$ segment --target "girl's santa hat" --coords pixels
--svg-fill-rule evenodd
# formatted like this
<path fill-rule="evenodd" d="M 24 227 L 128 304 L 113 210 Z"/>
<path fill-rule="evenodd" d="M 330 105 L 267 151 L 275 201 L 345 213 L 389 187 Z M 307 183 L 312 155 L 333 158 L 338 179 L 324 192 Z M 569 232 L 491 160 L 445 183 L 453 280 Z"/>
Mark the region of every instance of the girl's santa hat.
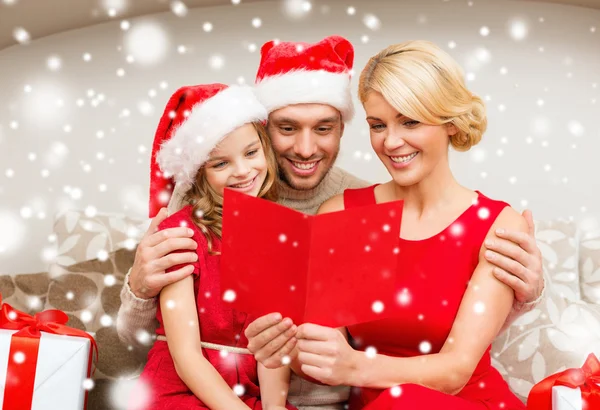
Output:
<path fill-rule="evenodd" d="M 192 186 L 199 169 L 208 159 L 210 153 L 225 136 L 244 124 L 265 121 L 268 115 L 263 105 L 259 102 L 251 88 L 246 86 L 229 86 L 222 84 L 209 84 L 183 87 L 176 91 L 169 100 L 159 123 L 153 143 L 151 160 L 149 216 L 154 217 L 161 208 L 168 205 L 176 184 L 186 191 Z"/>
<path fill-rule="evenodd" d="M 256 94 L 269 113 L 288 105 L 306 103 L 319 103 L 333 106 L 340 111 L 345 122 L 350 121 L 354 113 L 350 87 L 351 71 L 353 66 L 354 52 L 352 44 L 344 38 L 339 36 L 330 36 L 314 44 L 295 42 L 280 42 L 276 40 L 265 43 L 261 49 L 261 60 L 256 79 Z"/>

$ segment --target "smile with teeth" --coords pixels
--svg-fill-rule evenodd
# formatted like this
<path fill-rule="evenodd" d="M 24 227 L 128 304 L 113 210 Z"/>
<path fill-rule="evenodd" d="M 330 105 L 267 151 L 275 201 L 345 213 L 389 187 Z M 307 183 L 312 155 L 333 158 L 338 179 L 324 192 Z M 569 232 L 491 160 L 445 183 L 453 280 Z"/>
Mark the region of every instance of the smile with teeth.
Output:
<path fill-rule="evenodd" d="M 292 164 L 297 168 L 303 170 L 310 170 L 314 168 L 317 165 L 318 161 L 317 162 L 307 163 L 301 163 L 293 161 L 292 160 Z"/>
<path fill-rule="evenodd" d="M 396 163 L 404 163 L 409 161 L 415 157 L 418 153 L 419 152 L 417 152 L 412 153 L 412 154 L 404 156 L 400 156 L 394 157 L 390 156 L 391 160 Z"/>
<path fill-rule="evenodd" d="M 247 182 L 239 183 L 241 184 L 230 185 L 230 187 L 235 188 L 244 188 L 248 187 L 253 184 L 254 181 L 256 177 L 255 177 Z"/>

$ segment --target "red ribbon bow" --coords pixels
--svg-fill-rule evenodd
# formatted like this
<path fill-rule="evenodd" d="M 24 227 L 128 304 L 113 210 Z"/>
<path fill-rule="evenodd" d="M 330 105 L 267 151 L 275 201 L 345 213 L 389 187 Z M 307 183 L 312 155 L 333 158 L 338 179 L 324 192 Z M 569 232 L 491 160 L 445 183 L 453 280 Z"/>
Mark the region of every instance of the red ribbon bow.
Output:
<path fill-rule="evenodd" d="M 551 410 L 552 406 L 552 387 L 560 385 L 580 389 L 584 405 L 583 409 L 600 409 L 600 362 L 596 356 L 592 353 L 587 358 L 584 364 L 581 368 L 568 369 L 564 371 L 548 377 L 534 386 L 529 395 L 527 403 L 527 408 L 531 410 Z"/>
<path fill-rule="evenodd" d="M 69 317 L 62 311 L 53 309 L 38 313 L 32 316 L 24 312 L 15 309 L 7 303 L 2 304 L 2 297 L 0 293 L 0 329 L 11 330 L 18 330 L 12 336 L 11 340 L 3 405 L 1 410 L 22 410 L 31 409 L 41 332 L 45 332 L 53 334 L 88 338 L 91 344 L 88 366 L 88 374 L 91 375 L 91 365 L 97 361 L 98 353 L 97 345 L 93 337 L 84 331 L 66 326 Z"/>

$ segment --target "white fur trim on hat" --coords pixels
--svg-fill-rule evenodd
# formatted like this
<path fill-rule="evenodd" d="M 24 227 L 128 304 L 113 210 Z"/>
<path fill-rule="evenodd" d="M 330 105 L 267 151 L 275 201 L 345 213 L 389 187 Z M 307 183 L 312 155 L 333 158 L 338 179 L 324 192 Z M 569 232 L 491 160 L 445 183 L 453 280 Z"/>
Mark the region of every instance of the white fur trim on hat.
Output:
<path fill-rule="evenodd" d="M 349 73 L 333 73 L 323 70 L 314 71 L 302 70 L 297 70 L 273 76 L 265 77 L 257 83 L 255 88 L 257 97 L 266 108 L 268 113 L 289 105 L 305 103 L 318 103 L 332 106 L 340 111 L 344 122 L 350 121 L 354 115 L 354 111 L 351 94 Z"/>
<path fill-rule="evenodd" d="M 191 186 L 200 167 L 207 161 L 210 153 L 225 136 L 244 124 L 263 121 L 267 119 L 268 114 L 265 108 L 258 100 L 250 87 L 233 85 L 223 90 L 206 100 L 194 106 L 186 119 L 179 128 L 174 131 L 172 137 L 162 145 L 157 155 L 157 161 L 165 176 L 172 176 L 178 185 Z"/>

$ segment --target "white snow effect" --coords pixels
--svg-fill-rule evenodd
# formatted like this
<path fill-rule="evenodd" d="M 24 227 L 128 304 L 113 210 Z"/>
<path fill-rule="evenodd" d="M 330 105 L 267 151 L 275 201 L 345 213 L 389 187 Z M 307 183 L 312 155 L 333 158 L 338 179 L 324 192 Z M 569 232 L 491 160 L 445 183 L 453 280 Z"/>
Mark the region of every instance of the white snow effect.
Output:
<path fill-rule="evenodd" d="M 585 128 L 583 126 L 579 121 L 573 120 L 572 119 L 567 125 L 569 132 L 574 136 L 579 137 L 583 136 L 585 132 Z"/>
<path fill-rule="evenodd" d="M 402 306 L 406 306 L 410 304 L 412 300 L 412 296 L 410 292 L 407 288 L 404 288 L 398 293 L 396 298 L 398 303 Z"/>
<path fill-rule="evenodd" d="M 427 341 L 422 341 L 419 345 L 419 351 L 423 354 L 429 354 L 432 348 L 431 343 Z"/>
<path fill-rule="evenodd" d="M 170 8 L 171 6 L 171 10 L 176 16 L 181 17 L 185 17 L 188 13 L 188 9 L 186 5 L 181 1 L 171 1 Z"/>
<path fill-rule="evenodd" d="M 104 278 L 104 284 L 109 287 L 113 286 L 116 284 L 116 280 L 115 276 L 111 274 L 107 274 Z"/>
<path fill-rule="evenodd" d="M 89 310 L 85 310 L 81 312 L 80 317 L 81 321 L 84 323 L 88 323 L 92 320 L 93 316 L 91 312 Z"/>
<path fill-rule="evenodd" d="M 486 307 L 484 302 L 479 301 L 474 304 L 474 309 L 475 313 L 479 314 L 483 314 L 485 311 Z"/>
<path fill-rule="evenodd" d="M 127 20 L 122 20 L 120 24 L 120 28 L 124 31 L 126 31 L 130 29 L 131 25 L 129 21 Z"/>
<path fill-rule="evenodd" d="M 370 14 L 366 14 L 363 18 L 363 22 L 367 28 L 368 28 L 374 31 L 379 30 L 381 27 L 381 22 L 378 17 L 373 14 L 368 13 Z"/>
<path fill-rule="evenodd" d="M 214 70 L 219 70 L 224 67 L 225 62 L 224 57 L 220 55 L 214 55 L 209 58 L 209 66 Z"/>
<path fill-rule="evenodd" d="M 104 327 L 108 327 L 112 326 L 113 322 L 113 321 L 112 317 L 106 314 L 103 314 L 100 320 L 100 324 Z"/>
<path fill-rule="evenodd" d="M 31 38 L 29 32 L 22 27 L 16 27 L 13 31 L 13 36 L 16 41 L 21 44 L 26 44 L 30 42 Z"/>
<path fill-rule="evenodd" d="M 450 228 L 450 233 L 455 236 L 461 236 L 464 231 L 464 227 L 462 224 L 455 222 L 457 223 L 453 223 Z"/>
<path fill-rule="evenodd" d="M 486 150 L 480 147 L 476 147 L 471 150 L 470 157 L 471 155 L 471 160 L 476 163 L 482 163 L 485 161 L 486 157 Z"/>
<path fill-rule="evenodd" d="M 206 32 L 211 32 L 213 29 L 213 24 L 210 22 L 205 22 L 203 25 L 203 30 Z"/>
<path fill-rule="evenodd" d="M 528 24 L 524 20 L 520 19 L 514 19 L 509 22 L 509 31 L 511 38 L 517 41 L 522 41 L 528 36 L 529 30 Z"/>
<path fill-rule="evenodd" d="M 94 381 L 92 379 L 88 378 L 86 378 L 82 383 L 82 388 L 87 391 L 89 391 L 93 389 L 95 385 Z"/>
<path fill-rule="evenodd" d="M 280 234 L 278 240 L 279 238 L 279 242 L 284 243 L 287 241 L 287 237 L 284 233 Z"/>
<path fill-rule="evenodd" d="M 148 101 L 143 100 L 145 101 L 140 101 L 137 106 L 138 110 L 143 116 L 150 117 L 154 115 L 155 111 L 154 106 Z"/>
<path fill-rule="evenodd" d="M 243 396 L 245 393 L 245 388 L 244 386 L 240 384 L 236 384 L 233 388 L 234 393 L 238 396 Z"/>
<path fill-rule="evenodd" d="M 120 409 L 125 407 L 131 410 L 142 410 L 148 408 L 150 403 L 151 395 L 150 387 L 142 380 L 137 378 L 131 379 L 121 378 L 112 383 L 110 394 L 110 401 L 113 406 Z M 135 400 L 131 399 L 135 396 Z"/>
<path fill-rule="evenodd" d="M 62 60 L 59 56 L 55 55 L 51 56 L 47 59 L 47 67 L 52 71 L 57 71 L 61 69 L 62 67 Z"/>
<path fill-rule="evenodd" d="M 347 14 L 350 15 L 355 15 L 356 11 L 357 10 L 353 7 L 351 6 L 347 8 Z"/>
<path fill-rule="evenodd" d="M 18 216 L 9 211 L 0 210 L 0 225 L 3 229 L 0 229 L 0 248 L 4 254 L 11 254 L 15 251 L 21 249 L 25 236 L 26 230 L 26 226 Z"/>
<path fill-rule="evenodd" d="M 489 209 L 485 207 L 481 207 L 478 211 L 478 217 L 483 220 L 488 219 L 490 215 L 490 213 Z"/>
<path fill-rule="evenodd" d="M 230 290 L 225 291 L 223 296 L 223 300 L 227 302 L 231 302 L 235 301 L 236 297 L 236 295 L 235 291 L 234 291 L 230 289 Z"/>
<path fill-rule="evenodd" d="M 149 333 L 145 330 L 141 329 L 136 334 L 136 339 L 140 344 L 145 345 L 149 345 L 151 341 L 151 337 Z"/>
<path fill-rule="evenodd" d="M 549 119 L 545 117 L 535 117 L 531 124 L 531 130 L 535 135 L 540 136 L 545 136 L 550 133 L 552 129 L 552 125 Z"/>
<path fill-rule="evenodd" d="M 481 27 L 479 32 L 481 36 L 487 37 L 490 33 L 490 29 L 486 26 L 482 26 L 484 27 Z"/>
<path fill-rule="evenodd" d="M 166 32 L 159 24 L 148 21 L 137 24 L 129 30 L 127 32 L 124 39 L 125 47 L 127 53 L 132 55 L 139 64 L 146 65 L 153 65 L 163 60 L 168 50 L 170 42 Z"/>
<path fill-rule="evenodd" d="M 286 366 L 290 364 L 291 362 L 291 357 L 287 355 L 286 355 L 282 357 L 282 365 Z"/>
<path fill-rule="evenodd" d="M 398 397 L 401 395 L 402 391 L 401 387 L 399 386 L 393 386 L 390 390 L 390 395 L 391 393 L 392 397 Z"/>
<path fill-rule="evenodd" d="M 365 349 L 365 356 L 366 354 L 367 358 L 372 359 L 376 357 L 377 353 L 376 347 L 370 346 Z"/>
<path fill-rule="evenodd" d="M 378 314 L 383 312 L 384 308 L 384 306 L 383 302 L 379 301 L 375 301 L 372 305 L 372 308 L 373 312 L 378 313 Z"/>
<path fill-rule="evenodd" d="M 291 19 L 299 19 L 305 16 L 312 9 L 312 5 L 310 1 L 304 0 L 283 0 L 282 7 L 284 15 Z"/>
<path fill-rule="evenodd" d="M 22 364 L 25 360 L 25 355 L 23 352 L 17 351 L 19 352 L 15 352 L 13 356 L 13 361 L 18 364 Z"/>
<path fill-rule="evenodd" d="M 256 17 L 254 18 L 253 18 L 251 23 L 254 28 L 260 28 L 262 25 L 262 20 L 260 18 Z"/>

